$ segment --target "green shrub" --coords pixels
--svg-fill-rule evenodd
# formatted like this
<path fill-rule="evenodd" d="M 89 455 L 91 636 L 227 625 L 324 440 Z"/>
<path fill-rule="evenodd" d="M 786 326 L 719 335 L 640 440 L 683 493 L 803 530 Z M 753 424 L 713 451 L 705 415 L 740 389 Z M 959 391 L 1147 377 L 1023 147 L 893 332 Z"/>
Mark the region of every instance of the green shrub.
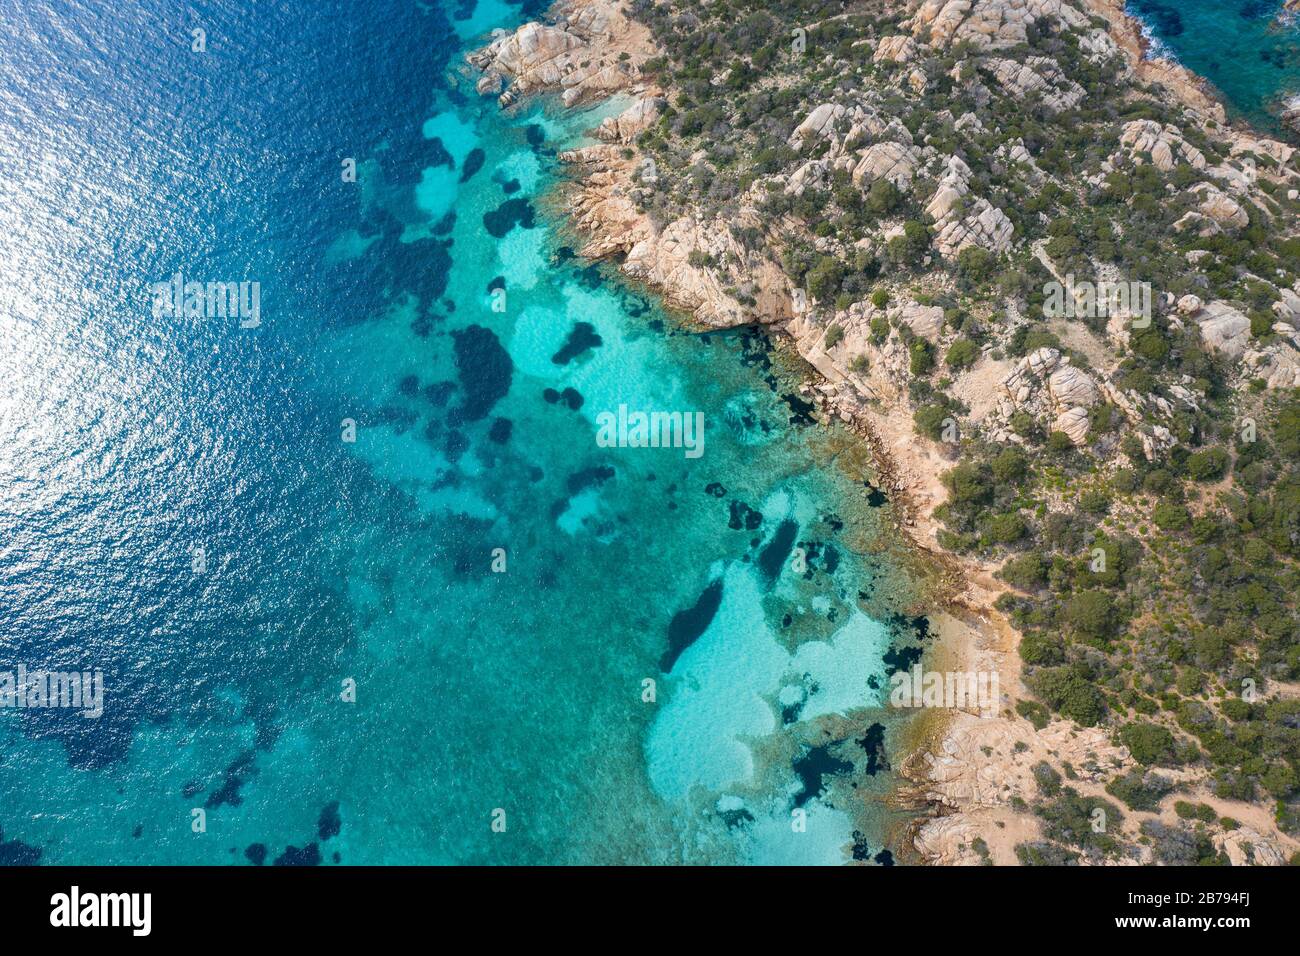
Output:
<path fill-rule="evenodd" d="M 1022 590 L 1033 591 L 1047 582 L 1047 563 L 1040 554 L 1030 552 L 1010 559 L 1001 568 L 1000 575 L 1006 582 Z"/>
<path fill-rule="evenodd" d="M 1147 773 L 1134 769 L 1106 784 L 1106 792 L 1120 800 L 1132 810 L 1152 812 L 1157 809 L 1162 798 L 1173 790 L 1173 783 L 1166 778 L 1156 773 Z"/>
<path fill-rule="evenodd" d="M 1008 544 L 1019 540 L 1025 536 L 1027 530 L 1024 521 L 1018 513 L 997 514 L 989 520 L 987 526 L 988 536 L 992 543 L 1003 544 Z"/>
<path fill-rule="evenodd" d="M 992 490 L 989 485 L 987 477 L 978 465 L 968 462 L 963 462 L 944 474 L 941 479 L 950 492 L 950 499 L 955 505 L 978 504 L 987 502 L 991 496 Z"/>
<path fill-rule="evenodd" d="M 1112 636 L 1117 628 L 1118 616 L 1114 601 L 1106 592 L 1095 590 L 1088 590 L 1073 596 L 1065 607 L 1066 618 L 1075 631 L 1089 637 L 1103 638 Z"/>
<path fill-rule="evenodd" d="M 1017 701 L 1015 709 L 1019 715 L 1030 722 L 1037 731 L 1045 728 L 1049 722 L 1050 715 L 1046 708 L 1040 703 L 1032 700 L 1024 699 Z"/>
<path fill-rule="evenodd" d="M 1059 773 L 1045 761 L 1039 761 L 1030 769 L 1040 793 L 1047 797 L 1054 797 L 1060 792 L 1062 779 Z"/>
<path fill-rule="evenodd" d="M 1018 484 L 1024 479 L 1028 468 L 1028 459 L 1022 450 L 1015 446 L 1004 449 L 991 459 L 990 465 L 993 476 L 999 482 L 1013 485 Z"/>
<path fill-rule="evenodd" d="M 922 405 L 916 410 L 913 417 L 918 433 L 934 441 L 940 440 L 944 427 L 944 423 L 950 419 L 951 414 L 945 407 L 935 404 Z"/>
<path fill-rule="evenodd" d="M 957 369 L 963 369 L 973 364 L 979 355 L 979 348 L 972 340 L 961 338 L 953 342 L 945 356 L 945 361 L 948 366 Z"/>
<path fill-rule="evenodd" d="M 1152 513 L 1152 519 L 1159 528 L 1167 532 L 1175 532 L 1182 531 L 1189 527 L 1191 523 L 1190 515 L 1185 507 L 1167 502 L 1162 502 L 1155 507 Z"/>
<path fill-rule="evenodd" d="M 1061 455 L 1068 453 L 1074 450 L 1074 443 L 1067 433 L 1055 430 L 1049 433 L 1047 444 L 1048 450 L 1054 454 Z"/>
<path fill-rule="evenodd" d="M 918 338 L 913 341 L 910 350 L 910 372 L 913 377 L 919 377 L 927 374 L 932 368 L 934 363 L 933 350 L 932 346 L 925 340 Z"/>
<path fill-rule="evenodd" d="M 1196 820 L 1207 823 L 1216 822 L 1217 814 L 1213 807 L 1202 803 L 1196 804 L 1185 801 L 1179 800 L 1174 802 L 1174 809 L 1177 816 L 1183 819 Z"/>
<path fill-rule="evenodd" d="M 1169 761 L 1173 753 L 1174 738 L 1170 731 L 1156 724 L 1144 723 L 1132 723 L 1124 726 L 1119 733 L 1121 742 L 1127 747 L 1135 760 L 1144 765 L 1150 765 Z"/>
<path fill-rule="evenodd" d="M 1025 683 L 1054 710 L 1084 726 L 1093 726 L 1100 723 L 1106 712 L 1104 696 L 1089 675 L 1073 666 L 1067 667 L 1044 667 L 1030 676 Z"/>
<path fill-rule="evenodd" d="M 806 279 L 808 293 L 815 301 L 822 302 L 833 301 L 840 290 L 846 271 L 841 263 L 832 256 L 822 256 L 807 274 Z"/>
<path fill-rule="evenodd" d="M 1078 860 L 1080 854 L 1045 840 L 1016 844 L 1015 851 L 1019 863 L 1024 866 L 1049 866 L 1054 867 L 1070 865 Z"/>

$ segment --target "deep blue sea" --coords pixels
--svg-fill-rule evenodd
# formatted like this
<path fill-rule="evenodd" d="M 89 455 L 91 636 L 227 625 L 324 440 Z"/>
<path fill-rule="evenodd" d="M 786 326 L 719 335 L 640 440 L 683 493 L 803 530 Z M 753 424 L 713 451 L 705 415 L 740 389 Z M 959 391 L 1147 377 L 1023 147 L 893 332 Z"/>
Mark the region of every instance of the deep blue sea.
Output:
<path fill-rule="evenodd" d="M 1290 96 L 1300 94 L 1300 27 L 1294 18 L 1278 19 L 1283 0 L 1128 0 L 1127 10 L 1143 22 L 1154 46 L 1153 55 L 1170 55 L 1191 70 L 1209 80 L 1225 101 L 1231 118 L 1243 120 L 1271 135 L 1296 136 L 1282 127 L 1278 117 L 1278 103 Z"/>
<path fill-rule="evenodd" d="M 456 74 L 462 53 L 494 26 L 512 27 L 538 11 L 500 2 L 232 2 L 0 0 L 0 670 L 103 671 L 103 716 L 89 719 L 74 708 L 0 707 L 0 863 L 440 863 L 889 862 L 899 818 L 885 809 L 898 724 L 882 707 L 888 672 L 914 662 L 928 632 L 859 442 L 839 429 L 812 424 L 792 370 L 759 334 L 692 334 L 649 295 L 574 257 L 551 195 L 556 156 L 619 104 L 567 115 L 541 99 L 508 116 Z M 619 408 L 703 413 L 705 449 L 600 447 L 596 417 Z M 180 273 L 182 281 L 258 283 L 257 317 L 159 310 L 152 289 Z"/>

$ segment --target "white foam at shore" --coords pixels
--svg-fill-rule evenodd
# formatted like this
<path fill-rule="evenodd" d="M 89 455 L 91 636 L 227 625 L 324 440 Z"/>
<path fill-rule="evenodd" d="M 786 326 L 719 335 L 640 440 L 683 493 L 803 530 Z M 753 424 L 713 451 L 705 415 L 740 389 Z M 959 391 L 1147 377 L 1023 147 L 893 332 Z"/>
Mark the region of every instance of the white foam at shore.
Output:
<path fill-rule="evenodd" d="M 1143 59 L 1148 60 L 1164 59 L 1176 63 L 1180 62 L 1170 46 L 1157 35 L 1153 25 L 1137 14 L 1129 12 L 1129 16 L 1139 25 L 1141 33 L 1146 43 Z"/>

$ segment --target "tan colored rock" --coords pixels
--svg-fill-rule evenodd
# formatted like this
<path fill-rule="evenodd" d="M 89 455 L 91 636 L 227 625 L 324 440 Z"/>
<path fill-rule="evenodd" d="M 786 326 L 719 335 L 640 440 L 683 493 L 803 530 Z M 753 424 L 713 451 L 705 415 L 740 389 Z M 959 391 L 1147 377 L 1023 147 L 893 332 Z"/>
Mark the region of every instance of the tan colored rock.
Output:
<path fill-rule="evenodd" d="M 879 41 L 873 57 L 874 62 L 906 63 L 916 57 L 918 47 L 912 37 L 905 35 L 885 36 Z"/>
<path fill-rule="evenodd" d="M 1113 744 L 1104 728 L 1081 728 L 1066 720 L 1056 720 L 1038 732 L 1025 721 L 983 718 L 965 712 L 956 714 L 938 752 L 929 762 L 929 796 L 942 804 L 965 808 L 976 806 L 989 808 L 1003 805 L 1014 796 L 1036 792 L 1032 768 L 1040 759 L 1071 763 L 1079 779 L 1090 783 L 1103 781 L 1116 770 L 1132 764 L 1127 748 Z M 1017 744 L 1029 747 L 1018 751 Z"/>
<path fill-rule="evenodd" d="M 1251 376 L 1263 379 L 1268 389 L 1285 390 L 1300 387 L 1300 356 L 1290 344 L 1283 343 L 1273 345 L 1261 350 L 1247 349 L 1242 356 L 1242 366 L 1250 371 Z"/>
<path fill-rule="evenodd" d="M 852 171 L 853 182 L 860 187 L 866 187 L 878 179 L 886 179 L 902 190 L 910 188 L 913 175 L 919 163 L 919 155 L 915 148 L 898 142 L 881 142 L 869 147 Z"/>
<path fill-rule="evenodd" d="M 660 97 L 647 95 L 639 98 L 626 110 L 617 117 L 607 117 L 596 130 L 596 136 L 608 142 L 630 144 L 644 131 L 657 121 L 661 113 L 664 102 Z"/>
<path fill-rule="evenodd" d="M 743 307 L 725 290 L 730 283 L 713 269 L 692 265 L 689 255 L 694 251 L 706 252 L 718 261 L 733 256 L 744 262 L 748 254 L 735 240 L 726 224 L 719 222 L 700 222 L 690 217 L 683 217 L 667 225 L 661 232 L 645 234 L 628 251 L 622 269 L 628 276 L 659 288 L 670 305 L 693 311 L 697 319 L 708 326 L 726 328 L 754 321 L 769 322 L 788 319 L 793 313 L 785 277 L 778 266 L 764 259 L 749 263 L 745 272 L 755 288 L 756 307 Z"/>
<path fill-rule="evenodd" d="M 998 149 L 1003 153 L 1011 164 L 1022 164 L 1028 167 L 1036 173 L 1042 173 L 1020 137 L 1013 142 Z"/>
<path fill-rule="evenodd" d="M 497 98 L 502 107 L 509 107 L 522 96 L 545 89 L 560 89 L 564 105 L 572 105 L 589 96 L 605 94 L 630 87 L 640 78 L 640 64 L 655 52 L 647 27 L 626 17 L 619 5 L 593 0 L 570 0 L 558 4 L 553 12 L 560 17 L 555 24 L 525 23 L 512 33 L 501 32 L 485 47 L 468 55 L 467 61 L 485 74 L 475 86 L 485 93 L 496 92 L 507 80 L 509 84 Z"/>
<path fill-rule="evenodd" d="M 1181 233 L 1193 229 L 1200 237 L 1207 237 L 1220 234 L 1222 230 L 1217 223 L 1195 210 L 1189 211 L 1177 220 L 1173 225 L 1175 232 Z M 1188 260 L 1194 262 L 1198 261 L 1189 253 Z M 1192 252 L 1204 252 L 1204 250 L 1193 250 Z"/>
<path fill-rule="evenodd" d="M 1211 838 L 1214 845 L 1225 853 L 1232 866 L 1260 865 L 1267 866 L 1282 866 L 1287 864 L 1287 852 L 1279 843 L 1264 836 L 1248 826 L 1242 826 L 1233 830 L 1214 834 Z"/>
<path fill-rule="evenodd" d="M 1243 206 L 1216 186 L 1206 181 L 1191 187 L 1191 191 L 1197 195 L 1200 201 L 1199 211 L 1220 226 L 1228 228 L 1243 228 L 1249 224 L 1249 215 Z"/>
<path fill-rule="evenodd" d="M 936 223 L 947 220 L 959 208 L 967 189 L 965 182 L 959 182 L 941 184 L 925 207 L 926 212 Z"/>
<path fill-rule="evenodd" d="M 1077 447 L 1086 444 L 1090 427 L 1089 416 L 1087 408 L 1078 407 L 1065 410 L 1055 419 L 1054 430 L 1064 432 Z"/>
<path fill-rule="evenodd" d="M 1098 389 L 1092 378 L 1085 372 L 1071 365 L 1062 365 L 1052 372 L 1047 380 L 1048 389 L 1054 403 L 1059 406 L 1074 406 L 1091 407 L 1098 399 Z"/>
<path fill-rule="evenodd" d="M 1162 126 L 1154 121 L 1143 119 L 1126 123 L 1121 134 L 1120 144 L 1127 148 L 1135 162 L 1143 162 L 1142 154 L 1149 154 L 1154 165 L 1163 171 L 1169 172 L 1180 162 L 1185 162 L 1197 169 L 1204 169 L 1206 165 L 1205 157 L 1201 151 L 1185 141 L 1177 128 L 1171 125 Z"/>
<path fill-rule="evenodd" d="M 649 224 L 625 191 L 623 185 L 625 175 L 619 167 L 620 160 L 618 147 L 602 144 L 559 153 L 559 161 L 583 171 L 582 187 L 572 199 L 572 219 L 578 230 L 590 237 L 581 251 L 585 257 L 599 258 L 627 252 L 634 244 L 652 233 Z"/>
<path fill-rule="evenodd" d="M 825 181 L 828 170 L 828 163 L 824 160 L 810 160 L 799 167 L 791 175 L 785 189 L 786 193 L 797 196 L 802 195 L 807 188 L 821 186 Z"/>
<path fill-rule="evenodd" d="M 914 839 L 914 845 L 924 858 L 933 865 L 946 866 L 974 866 L 983 865 L 983 859 L 972 849 L 975 839 L 981 837 L 982 829 L 977 823 L 964 814 L 950 814 L 926 821 L 918 830 Z"/>
<path fill-rule="evenodd" d="M 1029 57 L 1022 63 L 1010 59 L 991 58 L 981 63 L 981 69 L 990 74 L 1008 95 L 1018 99 L 1037 94 L 1046 106 L 1058 112 L 1072 108 L 1080 102 L 1086 94 L 1085 90 L 1066 75 L 1055 61 L 1046 57 Z"/>
<path fill-rule="evenodd" d="M 1284 287 L 1280 291 L 1280 298 L 1272 304 L 1272 309 L 1281 321 L 1288 323 L 1294 329 L 1300 328 L 1300 296 L 1293 289 Z"/>
<path fill-rule="evenodd" d="M 891 316 L 906 324 L 916 334 L 932 342 L 937 342 L 944 324 L 944 309 L 938 306 L 926 306 L 910 301 L 891 311 Z"/>
<path fill-rule="evenodd" d="M 806 144 L 830 135 L 836 123 L 847 111 L 843 105 L 826 103 L 815 107 L 793 132 L 789 139 L 789 145 L 796 150 L 801 149 Z"/>
<path fill-rule="evenodd" d="M 968 215 L 960 221 L 949 223 L 941 229 L 934 242 L 935 248 L 946 257 L 953 257 L 968 245 L 977 245 L 996 253 L 1002 253 L 1010 248 L 1015 226 L 1001 210 L 993 206 L 982 197 L 975 200 Z"/>
<path fill-rule="evenodd" d="M 1249 343 L 1250 327 L 1249 318 L 1222 301 L 1216 301 L 1204 306 L 1198 317 L 1198 325 L 1202 339 L 1210 349 L 1233 359 L 1241 357 Z"/>
<path fill-rule="evenodd" d="M 1082 27 L 1087 25 L 1086 17 L 1075 7 L 1063 0 L 925 0 L 907 23 L 917 38 L 927 38 L 932 45 L 943 48 L 959 41 L 966 40 L 983 49 L 1004 48 L 1027 42 L 1027 27 L 1045 18 L 1062 27 Z"/>
<path fill-rule="evenodd" d="M 935 192 L 926 206 L 926 211 L 936 224 L 943 224 L 956 217 L 958 211 L 965 212 L 961 201 L 968 191 L 968 184 L 971 172 L 966 163 L 957 156 L 950 156 L 947 162 L 945 171 L 939 182 Z"/>
<path fill-rule="evenodd" d="M 1233 155 L 1244 153 L 1253 153 L 1263 156 L 1268 156 L 1281 165 L 1287 165 L 1296 151 L 1294 147 L 1274 139 L 1257 136 L 1248 131 L 1239 129 L 1231 132 L 1230 150 Z"/>

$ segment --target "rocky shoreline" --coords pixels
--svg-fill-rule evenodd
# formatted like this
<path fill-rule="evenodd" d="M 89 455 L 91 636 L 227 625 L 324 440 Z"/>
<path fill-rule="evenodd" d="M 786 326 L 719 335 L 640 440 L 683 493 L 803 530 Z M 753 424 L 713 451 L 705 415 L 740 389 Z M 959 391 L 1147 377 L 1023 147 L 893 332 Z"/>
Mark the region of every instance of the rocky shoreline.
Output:
<path fill-rule="evenodd" d="M 917 439 L 907 394 L 907 351 L 895 337 L 876 343 L 868 332 L 876 318 L 907 325 L 922 337 L 943 320 L 942 310 L 915 302 L 859 303 L 835 318 L 843 327 L 844 348 L 828 347 L 826 332 L 778 265 L 745 249 L 726 225 L 697 213 L 661 223 L 638 209 L 638 190 L 654 184 L 657 172 L 636 148 L 636 138 L 658 120 L 669 95 L 641 72 L 658 51 L 647 28 L 626 15 L 620 0 L 559 0 L 543 23 L 528 23 L 468 57 L 480 95 L 495 95 L 504 109 L 530 93 L 558 91 L 566 107 L 618 94 L 632 98 L 630 107 L 595 130 L 601 143 L 559 155 L 574 175 L 564 197 L 585 258 L 621 260 L 622 273 L 659 293 L 668 305 L 689 313 L 705 329 L 758 323 L 813 367 L 820 380 L 805 387 L 826 416 L 841 419 L 868 444 L 901 532 L 941 568 L 948 613 L 941 615 L 939 659 L 952 670 L 997 672 L 1003 697 L 1000 716 L 989 718 L 958 712 L 930 721 L 900 770 L 909 783 L 900 788 L 896 803 L 918 813 L 913 842 L 924 861 L 943 864 L 1016 863 L 1015 844 L 1034 839 L 1035 819 L 1016 806 L 1034 794 L 1034 764 L 1070 767 L 1075 787 L 1100 793 L 1103 776 L 1135 766 L 1131 755 L 1099 728 L 1084 729 L 1059 718 L 1037 730 L 1013 708 L 1024 697 L 1017 634 L 993 603 L 1011 588 L 994 577 L 997 567 L 952 554 L 941 547 L 935 511 L 948 497 L 939 475 L 954 464 L 938 443 Z M 1225 111 L 1202 80 L 1172 61 L 1146 59 L 1148 44 L 1139 22 L 1124 12 L 1124 0 L 1083 0 L 1088 13 L 1106 20 L 1109 35 L 1141 82 L 1158 84 L 1213 126 L 1225 125 Z M 1087 422 L 1071 396 L 1096 386 L 1051 348 L 1024 369 L 989 362 L 988 394 L 998 394 L 1016 374 L 1029 375 L 1027 390 L 1043 380 L 1063 432 Z M 1248 816 L 1248 804 L 1232 805 L 1233 816 L 1254 823 L 1235 832 L 1222 848 L 1234 860 L 1279 862 L 1297 848 L 1268 825 L 1267 814 Z M 996 249 L 1004 226 L 992 208 L 962 221 L 937 206 L 930 211 L 952 234 L 953 249 L 975 230 L 982 245 Z M 983 30 L 983 24 L 960 18 L 971 5 L 928 0 L 915 11 L 919 29 Z M 749 281 L 743 290 L 725 288 L 706 263 L 723 260 L 740 262 Z M 748 196 L 740 198 L 739 225 L 770 234 L 784 224 L 765 222 Z M 815 110 L 794 135 L 817 135 L 840 114 Z M 887 37 L 874 56 L 905 56 L 910 37 Z M 1051 7 L 1053 15 L 1068 16 L 1054 0 L 1005 1 L 1007 10 Z M 1235 136 L 1263 154 L 1290 148 L 1238 131 Z M 969 170 L 952 169 L 953 194 L 959 197 Z M 871 161 L 897 165 L 907 157 L 880 155 Z M 1007 29 L 1012 16 L 1004 10 L 992 29 Z"/>

